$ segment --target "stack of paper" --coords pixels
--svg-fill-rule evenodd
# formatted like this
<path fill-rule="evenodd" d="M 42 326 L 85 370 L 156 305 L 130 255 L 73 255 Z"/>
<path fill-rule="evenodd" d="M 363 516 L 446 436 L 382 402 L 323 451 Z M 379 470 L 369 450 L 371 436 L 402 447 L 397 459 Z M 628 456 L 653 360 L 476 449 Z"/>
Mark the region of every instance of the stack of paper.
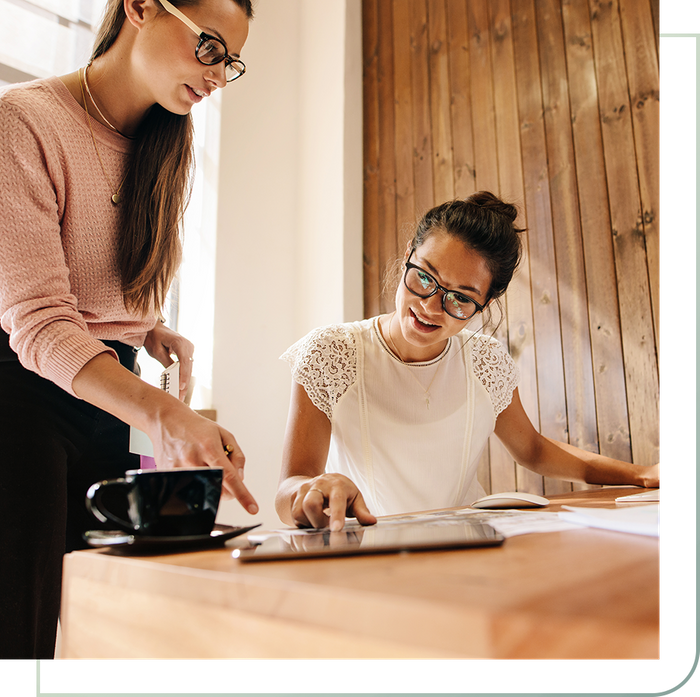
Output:
<path fill-rule="evenodd" d="M 616 503 L 654 502 L 660 501 L 660 489 L 654 489 L 652 490 L 643 492 L 636 494 L 618 497 L 615 499 Z"/>
<path fill-rule="evenodd" d="M 566 510 L 559 513 L 560 518 L 566 521 L 586 526 L 606 529 L 610 530 L 659 537 L 659 504 L 648 504 L 644 505 L 617 509 L 597 508 L 590 508 L 563 506 Z"/>

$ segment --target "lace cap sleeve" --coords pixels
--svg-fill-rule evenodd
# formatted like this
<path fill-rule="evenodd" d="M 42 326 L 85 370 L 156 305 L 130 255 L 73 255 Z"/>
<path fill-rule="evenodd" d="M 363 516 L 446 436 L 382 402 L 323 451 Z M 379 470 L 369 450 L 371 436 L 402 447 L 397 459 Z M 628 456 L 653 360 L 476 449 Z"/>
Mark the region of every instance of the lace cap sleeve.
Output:
<path fill-rule="evenodd" d="M 331 420 L 334 407 L 356 379 L 357 351 L 354 334 L 344 325 L 330 325 L 311 332 L 288 349 L 280 358 L 290 364 L 293 379 L 303 386 L 313 404 Z"/>
<path fill-rule="evenodd" d="M 511 402 L 513 393 L 519 382 L 520 378 L 519 371 L 513 360 L 504 347 L 498 340 L 482 335 L 476 335 L 472 350 L 472 357 L 474 373 L 484 386 L 490 396 L 496 418 Z"/>

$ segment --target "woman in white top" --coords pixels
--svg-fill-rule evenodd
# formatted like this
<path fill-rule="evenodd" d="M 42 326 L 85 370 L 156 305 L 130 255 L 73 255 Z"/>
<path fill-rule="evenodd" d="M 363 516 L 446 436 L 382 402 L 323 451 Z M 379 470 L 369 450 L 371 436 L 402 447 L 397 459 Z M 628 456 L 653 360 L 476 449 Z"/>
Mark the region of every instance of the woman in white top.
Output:
<path fill-rule="evenodd" d="M 451 201 L 431 209 L 420 222 L 404 256 L 404 274 L 396 292 L 396 311 L 363 321 L 325 327 L 311 332 L 282 355 L 292 366 L 293 386 L 276 508 L 283 521 L 300 526 L 342 528 L 346 514 L 367 525 L 377 521 L 374 516 L 471 504 L 484 493 L 476 479 L 477 463 L 491 433 L 495 432 L 518 463 L 544 476 L 589 483 L 658 486 L 658 467 L 635 466 L 551 440 L 536 432 L 519 401 L 517 368 L 499 341 L 468 329 L 465 324 L 505 292 L 521 256 L 520 230 L 514 227 L 517 210 L 488 192 L 479 192 L 464 200 Z"/>

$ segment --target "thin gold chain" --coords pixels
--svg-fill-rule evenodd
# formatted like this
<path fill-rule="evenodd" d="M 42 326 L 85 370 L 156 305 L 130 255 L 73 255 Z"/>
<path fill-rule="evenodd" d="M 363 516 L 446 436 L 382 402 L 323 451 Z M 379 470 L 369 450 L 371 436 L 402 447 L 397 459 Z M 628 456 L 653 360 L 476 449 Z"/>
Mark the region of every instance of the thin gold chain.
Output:
<path fill-rule="evenodd" d="M 79 70 L 79 79 L 84 108 L 86 115 L 87 121 L 91 134 L 95 150 L 102 169 L 103 173 L 111 191 L 114 191 L 114 187 L 108 175 L 99 151 L 92 127 L 83 85 L 83 80 L 87 88 L 87 83 L 85 79 L 85 69 L 83 69 L 82 75 Z M 119 193 L 124 183 L 126 176 L 125 175 L 116 191 L 112 194 L 111 199 L 115 205 L 119 203 L 121 199 Z"/>
<path fill-rule="evenodd" d="M 113 130 L 120 135 L 133 140 L 133 136 L 128 136 L 115 127 L 106 117 L 100 109 L 93 96 L 91 93 L 87 76 L 87 73 L 89 65 L 84 68 L 84 81 L 87 92 L 91 102 L 105 123 Z"/>

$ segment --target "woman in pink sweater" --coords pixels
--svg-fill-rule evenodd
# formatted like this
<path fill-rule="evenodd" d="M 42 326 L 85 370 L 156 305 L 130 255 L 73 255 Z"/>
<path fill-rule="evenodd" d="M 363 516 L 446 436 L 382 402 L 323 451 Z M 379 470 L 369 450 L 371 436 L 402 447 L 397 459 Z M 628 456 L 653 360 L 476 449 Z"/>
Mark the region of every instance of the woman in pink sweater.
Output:
<path fill-rule="evenodd" d="M 8 87 L 0 92 L 0 440 L 3 452 L 0 503 L 3 526 L 0 573 L 0 658 L 52 658 L 59 610 L 62 554 L 83 546 L 82 532 L 98 523 L 85 512 L 85 493 L 90 484 L 138 466 L 138 459 L 127 451 L 129 424 L 150 435 L 159 467 L 215 466 L 225 468 L 224 487 L 251 513 L 257 513 L 255 501 L 242 482 L 244 457 L 231 432 L 198 415 L 182 402 L 138 379 L 135 353 L 140 345 L 166 366 L 175 354 L 181 363 L 180 386 L 184 393 L 191 375 L 192 344 L 157 320 L 180 259 L 179 225 L 186 204 L 192 159 L 191 107 L 246 71 L 239 57 L 253 12 L 248 0 L 109 0 L 90 63 L 75 73 Z"/>

